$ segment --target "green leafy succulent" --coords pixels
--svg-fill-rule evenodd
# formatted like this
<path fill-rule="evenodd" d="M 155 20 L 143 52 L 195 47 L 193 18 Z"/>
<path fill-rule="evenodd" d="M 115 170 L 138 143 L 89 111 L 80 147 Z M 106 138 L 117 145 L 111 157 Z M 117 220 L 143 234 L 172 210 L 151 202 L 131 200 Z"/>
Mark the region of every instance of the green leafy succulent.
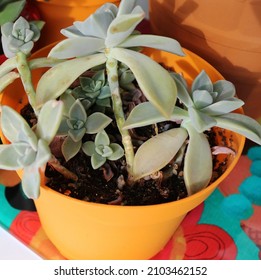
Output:
<path fill-rule="evenodd" d="M 165 118 L 148 102 L 143 103 L 135 107 L 130 114 L 124 125 L 124 129 L 131 129 L 137 127 L 149 125 L 168 120 L 181 123 L 181 128 L 174 129 L 173 132 L 167 131 L 160 134 L 144 143 L 138 150 L 134 158 L 134 176 L 138 178 L 142 177 L 157 171 L 167 164 L 172 157 L 173 159 L 179 149 L 188 138 L 188 146 L 184 158 L 184 179 L 189 195 L 197 192 L 207 186 L 212 176 L 212 155 L 210 145 L 204 132 L 215 126 L 223 128 L 239 133 L 257 143 L 261 145 L 261 128 L 258 122 L 245 115 L 231 112 L 242 106 L 244 102 L 235 97 L 235 87 L 228 81 L 222 80 L 212 83 L 206 72 L 202 71 L 195 79 L 192 84 L 191 89 L 189 89 L 185 80 L 180 74 L 172 74 L 176 82 L 178 91 L 178 99 L 182 102 L 182 107 L 175 107 L 170 118 Z M 182 128 L 186 131 L 182 139 L 180 131 L 177 138 L 175 130 Z M 165 150 L 166 155 L 161 151 L 152 155 L 151 151 L 155 151 L 155 149 Z M 147 161 L 146 168 L 144 171 L 144 166 Z M 173 148 L 178 146 L 178 149 Z M 171 133 L 173 136 L 169 137 Z"/>
<path fill-rule="evenodd" d="M 67 135 L 67 136 L 62 146 L 62 152 L 66 160 L 67 161 L 76 155 L 80 150 L 82 146 L 82 139 L 85 134 L 95 134 L 104 129 L 112 120 L 108 117 L 100 112 L 96 112 L 87 117 L 87 114 L 84 107 L 78 98 L 72 105 L 69 110 L 67 115 L 62 121 L 57 135 Z"/>
<path fill-rule="evenodd" d="M 26 55 L 30 54 L 35 42 L 40 38 L 40 29 L 36 22 L 29 22 L 22 17 L 19 17 L 14 23 L 10 22 L 6 23 L 1 26 L 2 40 L 2 44 L 5 55 L 10 58 L 16 55 L 16 53 L 21 52 Z"/>
<path fill-rule="evenodd" d="M 94 143 L 93 141 L 88 141 L 83 144 L 82 149 L 85 154 L 89 156 L 91 156 L 91 162 L 93 169 L 97 169 L 103 165 L 106 161 L 106 160 L 110 160 L 112 161 L 120 159 L 124 154 L 124 150 L 123 149 L 119 144 L 115 143 L 110 143 L 110 139 L 105 131 L 101 131 L 96 135 Z"/>
<path fill-rule="evenodd" d="M 72 93 L 75 97 L 76 98 L 81 99 L 82 103 L 83 102 L 88 104 L 84 106 L 87 110 L 91 105 L 96 104 L 103 107 L 110 107 L 111 105 L 111 94 L 109 86 L 106 79 L 105 72 L 104 70 L 99 70 L 91 77 L 80 77 L 80 86 L 74 88 Z"/>
<path fill-rule="evenodd" d="M 16 111 L 9 107 L 5 106 L 1 106 L 1 127 L 4 134 L 11 144 L 0 145 L 0 168 L 8 170 L 12 170 L 23 169 L 23 173 L 22 184 L 24 193 L 31 198 L 37 198 L 39 194 L 40 179 L 41 175 L 40 170 L 45 167 L 46 163 L 51 159 L 51 151 L 49 146 L 57 131 L 61 120 L 63 109 L 63 104 L 58 101 L 48 101 L 43 107 L 39 115 L 37 126 L 32 130 L 24 119 Z"/>

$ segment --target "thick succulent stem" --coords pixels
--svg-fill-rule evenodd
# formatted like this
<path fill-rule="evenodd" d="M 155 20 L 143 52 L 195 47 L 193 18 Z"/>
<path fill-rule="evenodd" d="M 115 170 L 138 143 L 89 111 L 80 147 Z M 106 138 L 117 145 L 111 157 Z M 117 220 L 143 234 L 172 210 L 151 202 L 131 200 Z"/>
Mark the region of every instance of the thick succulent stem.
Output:
<path fill-rule="evenodd" d="M 32 78 L 30 68 L 28 64 L 26 55 L 24 53 L 20 52 L 19 51 L 16 55 L 17 63 L 17 68 L 21 78 L 24 88 L 25 91 L 28 97 L 29 102 L 34 110 L 36 102 L 35 97 L 36 95 L 35 90 L 32 83 Z"/>
<path fill-rule="evenodd" d="M 122 143 L 124 147 L 128 173 L 129 174 L 129 178 L 131 181 L 132 175 L 133 164 L 134 156 L 134 151 L 132 143 L 131 137 L 128 130 L 124 130 L 123 127 L 125 120 L 120 93 L 120 91 L 118 79 L 118 65 L 117 61 L 113 58 L 108 57 L 108 59 L 106 65 L 107 72 L 108 76 L 108 80 L 111 92 L 112 101 L 114 113 L 118 128 L 122 138 Z"/>

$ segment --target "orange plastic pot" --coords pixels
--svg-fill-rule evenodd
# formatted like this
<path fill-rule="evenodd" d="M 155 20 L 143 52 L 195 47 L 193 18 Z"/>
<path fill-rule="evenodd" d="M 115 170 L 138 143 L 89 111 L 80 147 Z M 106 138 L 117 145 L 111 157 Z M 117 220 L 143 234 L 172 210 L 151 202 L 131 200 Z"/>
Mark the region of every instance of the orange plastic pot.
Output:
<path fill-rule="evenodd" d="M 261 1 L 241 0 L 210 0 L 206 1 L 196 0 L 191 1 L 177 0 L 170 0 L 166 1 L 158 0 L 149 0 L 149 12 L 151 27 L 153 33 L 171 37 L 176 39 L 180 42 L 182 46 L 191 50 L 206 60 L 223 74 L 226 79 L 232 81 L 236 86 L 238 96 L 246 102 L 244 109 L 246 114 L 260 121 L 261 123 L 260 98 L 261 74 L 261 36 L 260 27 Z"/>
<path fill-rule="evenodd" d="M 220 130 L 221 134 L 229 139 L 226 143 L 222 142 L 225 138 L 219 135 L 218 141 L 221 145 L 228 144 L 236 151 L 236 156 L 228 158 L 226 172 L 213 183 L 203 190 L 191 196 L 178 201 L 158 205 L 142 206 L 122 206 L 104 205 L 77 200 L 56 192 L 45 186 L 41 186 L 40 197 L 35 202 L 41 223 L 48 237 L 65 257 L 69 259 L 149 259 L 162 249 L 171 237 L 187 213 L 205 200 L 227 176 L 235 166 L 242 152 L 245 138 L 235 133 Z M 178 72 L 182 72 L 189 83 L 204 68 L 212 80 L 222 79 L 221 75 L 211 66 L 192 52 L 185 50 L 187 56 L 182 58 L 174 55 L 159 51 L 147 50 L 147 54 L 156 60 L 174 68 Z M 8 104 L 16 109 L 21 108 L 26 103 L 20 82 L 18 81 L 4 90 L 2 104 Z M 34 57 L 42 56 L 48 53 L 49 48 L 45 48 L 35 53 Z M 38 79 L 43 70 L 38 70 L 34 75 L 34 79 Z"/>
<path fill-rule="evenodd" d="M 48 45 L 51 43 L 65 38 L 60 32 L 61 29 L 72 25 L 74 21 L 79 20 L 83 20 L 85 19 L 94 12 L 102 5 L 109 2 L 119 5 L 120 0 L 112 0 L 108 1 L 104 0 L 48 0 L 50 1 L 42 0 L 35 0 L 35 6 L 39 11 L 41 18 L 41 20 L 45 21 L 45 25 L 42 31 L 41 37 L 39 41 L 39 47 L 43 47 Z"/>

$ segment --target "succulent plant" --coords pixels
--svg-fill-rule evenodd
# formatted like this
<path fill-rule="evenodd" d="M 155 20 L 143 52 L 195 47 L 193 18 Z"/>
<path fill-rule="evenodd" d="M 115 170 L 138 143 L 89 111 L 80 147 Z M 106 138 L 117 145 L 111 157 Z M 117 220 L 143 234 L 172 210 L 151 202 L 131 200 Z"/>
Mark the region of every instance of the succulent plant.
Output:
<path fill-rule="evenodd" d="M 229 81 L 218 81 L 213 83 L 204 71 L 198 74 L 190 89 L 180 74 L 170 72 L 161 65 L 140 51 L 143 46 L 162 50 L 182 56 L 185 54 L 177 40 L 160 36 L 140 34 L 135 28 L 143 20 L 145 13 L 135 0 L 122 0 L 119 6 L 108 3 L 102 6 L 92 15 L 84 21 L 77 21 L 71 26 L 61 31 L 67 38 L 54 46 L 47 58 L 28 60 L 29 52 L 23 52 L 23 45 L 17 45 L 14 57 L 9 59 L 0 66 L 0 91 L 16 79 L 21 78 L 26 93 L 37 118 L 37 125 L 28 136 L 46 140 L 42 128 L 46 119 L 42 117 L 47 104 L 63 103 L 63 112 L 54 110 L 48 120 L 49 125 L 55 118 L 55 134 L 46 142 L 49 146 L 52 137 L 64 137 L 62 148 L 64 159 L 68 161 L 81 151 L 90 157 L 93 168 L 100 168 L 107 160 L 112 161 L 124 158 L 128 175 L 127 182 L 131 185 L 147 176 L 152 177 L 171 162 L 184 162 L 184 178 L 189 196 L 208 185 L 212 172 L 212 151 L 205 132 L 215 126 L 229 129 L 242 134 L 257 143 L 261 145 L 261 127 L 255 120 L 243 115 L 232 112 L 244 103 L 235 97 L 235 88 Z M 132 129 L 150 125 L 158 126 L 163 122 L 168 122 L 176 126 L 165 127 L 160 131 L 155 128 L 156 133 L 137 148 L 133 146 Z M 43 75 L 35 88 L 31 78 L 31 69 L 50 67 Z M 137 93 L 142 95 L 142 100 L 138 98 L 133 109 L 126 114 L 125 98 L 135 98 Z M 6 120 L 9 110 L 2 106 L 2 124 Z M 47 155 L 41 165 L 53 159 L 50 155 L 50 151 L 46 147 Z M 114 125 L 119 133 L 118 138 L 108 131 Z M 19 160 L 14 161 L 13 169 L 23 168 Z M 8 138 L 11 142 L 9 146 L 16 145 L 16 138 Z M 104 107 L 103 113 L 96 111 L 96 105 Z M 26 193 L 35 198 L 39 193 L 27 191 Z M 16 117 L 17 123 L 25 126 L 21 117 Z M 71 88 L 76 81 L 80 82 L 78 87 Z M 0 165 L 4 161 L 4 157 L 0 157 Z M 38 171 L 40 166 L 37 162 L 36 166 Z M 86 72 L 93 74 L 85 76 Z M 35 184 L 39 186 L 39 179 Z M 222 150 L 217 148 L 216 153 Z M 27 140 L 23 139 L 30 147 Z M 230 152 L 228 148 L 225 152 Z"/>
<path fill-rule="evenodd" d="M 92 157 L 91 158 L 91 163 L 93 168 L 96 169 L 102 166 L 106 161 L 107 160 L 113 160 L 111 161 L 117 160 L 123 156 L 124 155 L 124 151 L 122 147 L 119 144 L 115 143 L 110 143 L 110 139 L 105 131 L 101 131 L 96 135 L 94 143 L 93 141 L 88 141 L 83 144 L 82 148 L 85 154 Z"/>
<path fill-rule="evenodd" d="M 259 124 L 254 120 L 245 115 L 231 112 L 241 107 L 245 102 L 235 97 L 235 87 L 231 82 L 224 80 L 219 80 L 213 84 L 206 72 L 203 71 L 194 79 L 190 90 L 181 74 L 173 73 L 171 74 L 177 85 L 178 93 L 178 99 L 182 102 L 182 107 L 175 107 L 170 118 L 165 118 L 148 102 L 142 103 L 134 108 L 125 123 L 124 129 L 129 129 L 152 124 L 167 120 L 177 122 L 181 122 L 181 127 L 187 131 L 185 137 L 178 139 L 173 131 L 174 137 L 169 137 L 169 131 L 164 132 L 145 143 L 140 147 L 135 156 L 134 161 L 134 176 L 139 178 L 152 173 L 165 166 L 176 153 L 175 147 L 181 147 L 184 141 L 189 137 L 188 147 L 184 158 L 184 179 L 189 195 L 197 192 L 208 185 L 212 175 L 212 152 L 207 137 L 203 132 L 215 126 L 234 131 L 241 134 L 255 142 L 261 145 L 261 129 Z M 151 150 L 155 150 L 156 146 L 161 152 L 151 154 Z M 165 149 L 166 156 L 162 153 Z M 145 120 L 144 115 L 147 116 Z"/>
<path fill-rule="evenodd" d="M 105 72 L 104 69 L 99 71 L 98 71 L 91 77 L 80 77 L 80 86 L 74 88 L 72 94 L 76 97 L 74 98 L 81 99 L 82 103 L 89 104 L 84 106 L 87 110 L 91 105 L 96 104 L 103 107 L 111 107 L 111 103 L 110 100 L 111 94 L 109 86 L 106 80 Z"/>
<path fill-rule="evenodd" d="M 39 196 L 39 187 L 41 180 L 41 169 L 44 169 L 46 164 L 51 158 L 52 154 L 49 145 L 55 136 L 60 124 L 63 110 L 63 102 L 51 100 L 44 105 L 41 110 L 39 116 L 37 126 L 31 129 L 27 122 L 13 109 L 7 106 L 1 106 L 1 127 L 5 137 L 12 143 L 10 144 L 0 145 L 0 156 L 1 154 L 0 168 L 8 170 L 12 170 L 23 169 L 23 175 L 22 184 L 24 192 L 28 197 L 35 197 Z"/>
<path fill-rule="evenodd" d="M 95 134 L 103 130 L 112 120 L 108 117 L 100 112 L 95 112 L 88 117 L 84 107 L 78 98 L 72 105 L 68 111 L 68 115 L 64 117 L 61 123 L 59 128 L 58 135 L 65 135 L 67 136 L 62 146 L 62 152 L 66 160 L 67 161 L 76 155 L 80 150 L 82 146 L 82 139 L 86 133 L 91 134 Z"/>

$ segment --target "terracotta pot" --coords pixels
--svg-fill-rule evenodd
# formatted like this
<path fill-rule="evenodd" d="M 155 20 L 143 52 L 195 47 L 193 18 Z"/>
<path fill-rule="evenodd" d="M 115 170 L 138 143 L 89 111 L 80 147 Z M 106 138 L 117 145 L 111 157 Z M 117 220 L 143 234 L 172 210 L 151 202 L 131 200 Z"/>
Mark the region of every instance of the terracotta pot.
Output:
<path fill-rule="evenodd" d="M 236 157 L 228 159 L 226 172 L 209 186 L 196 194 L 178 201 L 158 205 L 144 206 L 117 206 L 92 203 L 78 200 L 61 194 L 52 190 L 46 186 L 42 186 L 39 199 L 34 201 L 44 230 L 49 238 L 65 257 L 71 259 L 149 259 L 162 249 L 171 237 L 187 213 L 205 200 L 234 168 L 239 158 L 243 148 L 245 138 L 229 131 L 224 131 L 223 135 L 229 138 L 228 144 L 237 152 Z M 222 79 L 221 75 L 210 65 L 192 52 L 185 50 L 187 56 L 183 58 L 163 52 L 148 50 L 147 54 L 156 60 L 174 68 L 178 72 L 182 72 L 189 83 L 204 68 L 212 80 Z M 18 81 L 7 88 L 3 94 L 3 104 L 8 104 L 18 110 L 26 103 L 21 87 L 21 83 Z M 42 56 L 48 54 L 49 48 L 45 48 L 35 53 L 34 57 Z M 34 79 L 38 79 L 43 70 L 38 70 L 34 75 Z M 219 143 L 223 142 L 223 137 L 219 136 Z"/>
<path fill-rule="evenodd" d="M 45 21 L 45 25 L 42 31 L 41 37 L 39 41 L 39 47 L 44 47 L 55 41 L 60 40 L 65 38 L 60 32 L 61 29 L 72 25 L 75 20 L 83 20 L 86 18 L 102 5 L 109 2 L 119 5 L 120 0 L 112 0 L 108 1 L 104 0 L 48 0 L 50 1 L 42 0 L 35 0 L 35 5 L 39 12 L 41 17 L 41 20 Z"/>
<path fill-rule="evenodd" d="M 191 1 L 175 0 L 161 1 L 163 0 L 150 0 L 150 6 L 149 11 L 151 27 L 153 33 L 159 34 L 175 38 L 180 42 L 182 46 L 191 50 L 206 60 L 223 74 L 226 79 L 231 81 L 236 85 L 237 91 L 237 95 L 246 102 L 244 109 L 246 114 L 260 121 L 261 123 L 260 98 L 261 76 L 261 46 L 260 25 L 261 1 L 241 0 L 211 0 L 205 1 L 195 0 Z"/>

